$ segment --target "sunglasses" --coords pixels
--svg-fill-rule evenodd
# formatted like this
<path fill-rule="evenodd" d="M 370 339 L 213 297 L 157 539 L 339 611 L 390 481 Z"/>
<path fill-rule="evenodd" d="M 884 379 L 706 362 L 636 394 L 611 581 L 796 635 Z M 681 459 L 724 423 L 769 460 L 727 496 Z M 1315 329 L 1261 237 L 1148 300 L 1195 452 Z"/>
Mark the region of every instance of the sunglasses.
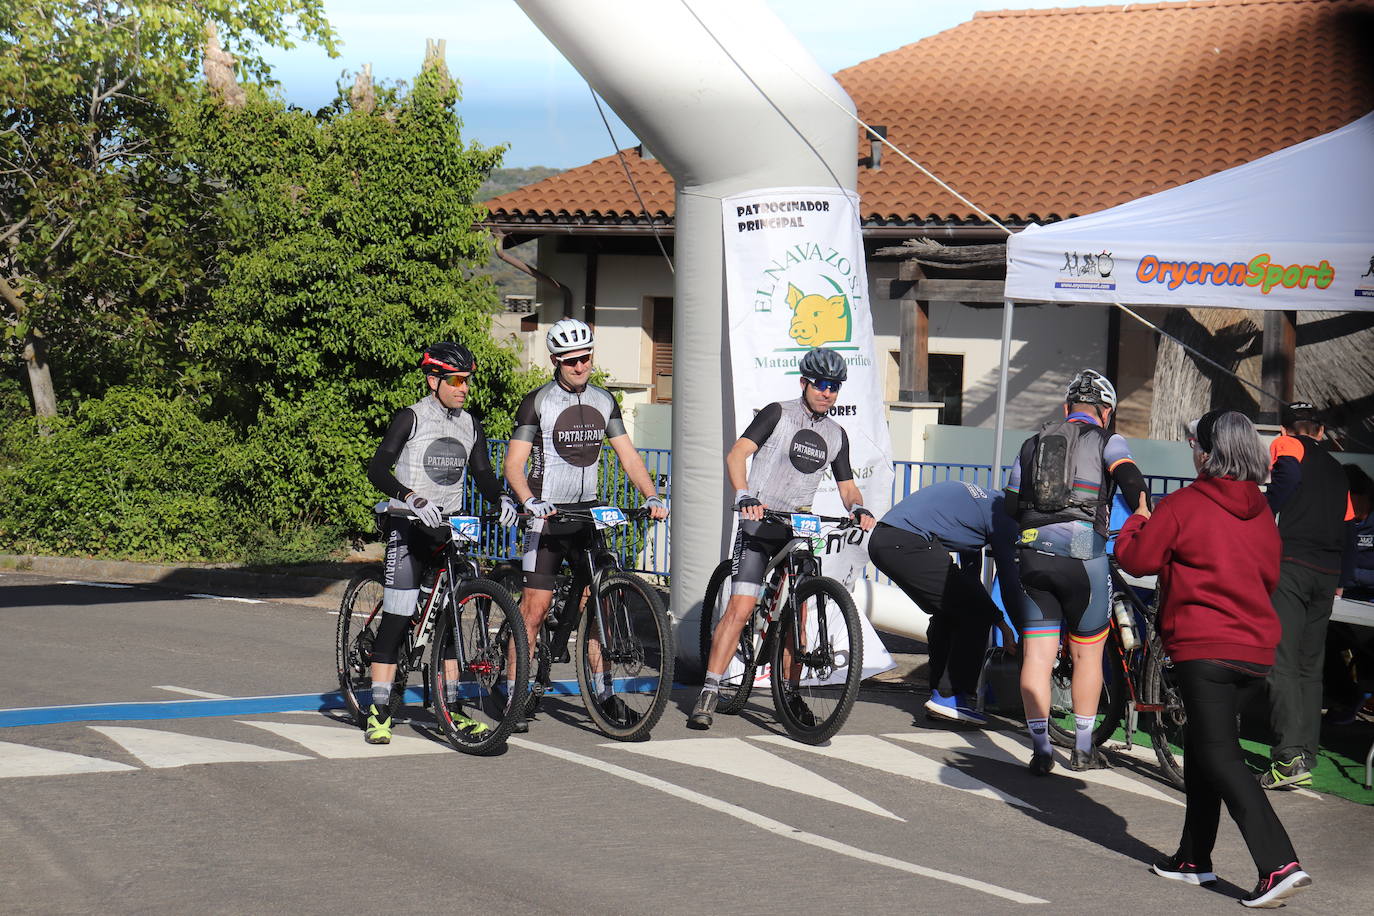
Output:
<path fill-rule="evenodd" d="M 592 355 L 590 352 L 579 356 L 569 357 L 555 357 L 557 363 L 562 366 L 575 366 L 590 362 Z"/>
<path fill-rule="evenodd" d="M 805 379 L 810 385 L 822 393 L 837 392 L 841 389 L 841 382 L 828 379 L 815 379 L 817 380 Z"/>
<path fill-rule="evenodd" d="M 443 383 L 449 386 L 457 388 L 469 385 L 471 377 L 471 373 L 461 375 L 457 374 L 449 375 L 442 377 Z"/>

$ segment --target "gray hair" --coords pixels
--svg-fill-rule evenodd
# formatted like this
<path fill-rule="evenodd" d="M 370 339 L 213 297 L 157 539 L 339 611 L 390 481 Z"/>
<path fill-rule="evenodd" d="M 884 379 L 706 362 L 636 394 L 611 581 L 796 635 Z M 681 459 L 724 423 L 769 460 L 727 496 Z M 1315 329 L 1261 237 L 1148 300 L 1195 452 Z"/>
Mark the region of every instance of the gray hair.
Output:
<path fill-rule="evenodd" d="M 1244 415 L 1235 411 L 1227 411 L 1218 417 L 1212 431 L 1212 447 L 1201 469 L 1207 476 L 1263 483 L 1267 477 L 1269 468 L 1268 455 L 1252 422 Z"/>

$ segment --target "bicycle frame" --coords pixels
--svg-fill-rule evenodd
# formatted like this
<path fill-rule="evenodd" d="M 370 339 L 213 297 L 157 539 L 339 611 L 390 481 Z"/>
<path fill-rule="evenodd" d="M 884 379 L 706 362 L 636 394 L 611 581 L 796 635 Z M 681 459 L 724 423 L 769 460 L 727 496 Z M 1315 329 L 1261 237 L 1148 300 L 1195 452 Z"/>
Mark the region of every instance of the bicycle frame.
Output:
<path fill-rule="evenodd" d="M 776 552 L 766 565 L 763 574 L 765 589 L 753 612 L 753 618 L 762 617 L 762 626 L 756 626 L 752 643 L 756 661 L 760 660 L 784 615 L 793 623 L 799 642 L 803 642 L 806 636 L 804 607 L 798 605 L 795 598 L 797 586 L 806 579 L 820 574 L 819 559 L 815 556 L 810 537 L 794 536 Z M 828 645 L 828 620 L 818 619 L 818 645 Z M 792 666 L 818 661 L 801 651 L 793 657 Z M 787 517 L 790 513 L 765 512 L 765 517 L 777 521 Z M 847 521 L 846 519 L 822 518 L 823 521 Z"/>
<path fill-rule="evenodd" d="M 1124 597 L 1133 614 L 1143 620 L 1145 625 L 1144 637 L 1134 649 L 1126 650 L 1115 613 L 1109 613 L 1109 633 L 1121 656 L 1128 695 L 1126 702 L 1125 741 L 1127 749 L 1132 748 L 1134 735 L 1138 730 L 1139 713 L 1161 713 L 1164 709 L 1163 704 L 1149 704 L 1142 701 L 1142 680 L 1146 649 L 1156 637 L 1155 616 L 1134 592 L 1132 587 L 1124 578 L 1114 556 L 1109 559 L 1110 576 L 1113 587 L 1113 598 L 1119 593 Z"/>
<path fill-rule="evenodd" d="M 550 611 L 557 611 L 557 627 L 547 627 L 548 617 L 538 633 L 548 657 L 549 668 L 557 661 L 561 661 L 572 633 L 589 609 L 594 613 L 593 624 L 598 643 L 605 649 L 607 645 L 602 592 L 602 584 L 607 576 L 623 571 L 623 566 L 617 554 L 606 546 L 604 535 L 591 515 L 573 510 L 561 510 L 558 514 L 585 522 L 591 526 L 590 543 L 564 559 L 571 572 L 567 589 L 560 606 L 551 604 Z M 536 672 L 533 690 L 537 696 L 542 696 L 548 685 L 544 681 L 550 676 L 540 663 L 541 670 Z M 583 603 L 582 594 L 587 590 L 587 601 Z"/>

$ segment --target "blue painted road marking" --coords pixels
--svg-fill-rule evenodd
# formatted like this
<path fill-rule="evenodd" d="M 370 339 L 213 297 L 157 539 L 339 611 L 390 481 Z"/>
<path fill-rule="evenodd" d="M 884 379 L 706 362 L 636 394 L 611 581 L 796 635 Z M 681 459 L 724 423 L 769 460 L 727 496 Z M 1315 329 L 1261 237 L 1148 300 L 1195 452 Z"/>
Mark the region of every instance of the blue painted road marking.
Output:
<path fill-rule="evenodd" d="M 0 728 L 79 722 L 153 720 L 232 716 L 278 712 L 321 711 L 345 708 L 342 693 L 335 692 L 255 697 L 94 704 L 0 709 Z M 656 687 L 657 679 L 651 678 L 617 679 L 617 687 L 622 692 L 650 692 Z M 573 696 L 581 695 L 576 680 L 554 681 L 545 694 Z M 406 704 L 419 705 L 424 701 L 421 687 L 413 686 L 406 690 Z"/>

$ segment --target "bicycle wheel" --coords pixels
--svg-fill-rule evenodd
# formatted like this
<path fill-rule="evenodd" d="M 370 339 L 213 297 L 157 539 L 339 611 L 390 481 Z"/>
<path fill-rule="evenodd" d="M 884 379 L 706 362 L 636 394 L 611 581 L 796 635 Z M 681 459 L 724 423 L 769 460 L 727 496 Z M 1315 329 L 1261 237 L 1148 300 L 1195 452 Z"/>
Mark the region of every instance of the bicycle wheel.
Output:
<path fill-rule="evenodd" d="M 524 575 L 522 570 L 519 566 L 509 562 L 503 562 L 492 567 L 488 574 L 485 578 L 502 586 L 518 603 L 521 597 L 523 586 Z"/>
<path fill-rule="evenodd" d="M 501 751 L 524 708 L 529 659 L 527 636 L 518 609 L 504 587 L 490 580 L 476 579 L 462 582 L 456 590 L 440 597 L 429 666 L 430 688 L 435 717 L 443 733 L 457 750 L 474 755 L 486 755 Z M 513 696 L 508 695 L 513 681 Z"/>
<path fill-rule="evenodd" d="M 1167 779 L 1178 788 L 1184 788 L 1184 735 L 1187 717 L 1181 695 L 1173 677 L 1172 665 L 1165 652 L 1160 638 L 1156 635 L 1147 648 L 1142 689 L 1145 704 L 1162 705 L 1162 712 L 1155 713 L 1150 731 L 1152 743 L 1163 772 Z"/>
<path fill-rule="evenodd" d="M 1121 724 L 1124 714 L 1128 690 L 1124 666 L 1119 647 L 1113 635 L 1109 634 L 1104 642 L 1103 659 L 1103 684 L 1092 735 L 1094 746 L 1100 745 L 1110 738 Z M 1075 746 L 1076 725 L 1071 692 L 1073 666 L 1068 643 L 1060 645 L 1059 655 L 1051 675 L 1051 705 L 1048 725 L 1051 741 L 1061 747 L 1070 748 Z"/>
<path fill-rule="evenodd" d="M 360 728 L 366 724 L 367 709 L 371 702 L 371 661 L 372 647 L 382 615 L 383 575 L 380 567 L 368 566 L 356 573 L 350 581 L 341 602 L 336 633 L 336 660 L 340 689 L 349 715 Z M 397 665 L 396 675 L 388 705 L 388 714 L 394 717 L 403 706 L 407 674 L 406 665 Z"/>
<path fill-rule="evenodd" d="M 804 608 L 805 624 L 799 634 L 795 616 L 783 609 L 771 655 L 771 683 L 776 715 L 790 736 L 805 744 L 820 744 L 834 735 L 843 725 L 857 697 L 862 676 L 863 647 L 858 613 L 850 595 L 837 581 L 821 576 L 804 579 L 795 590 L 796 607 Z"/>
<path fill-rule="evenodd" d="M 579 623 L 575 666 L 584 704 L 595 725 L 610 738 L 627 741 L 645 739 L 661 716 L 673 686 L 674 651 L 671 623 L 657 593 L 633 574 L 617 573 L 607 576 L 589 600 Z M 600 614 L 593 602 L 599 602 Z"/>
<path fill-rule="evenodd" d="M 741 633 L 736 652 L 721 681 L 716 712 L 720 714 L 737 714 L 746 704 L 751 694 L 759 661 L 755 652 L 756 617 L 752 614 Z M 700 631 L 700 647 L 703 671 L 709 658 L 714 629 L 723 615 L 731 595 L 724 593 L 725 585 L 731 574 L 731 560 L 724 560 L 715 568 L 709 581 L 703 601 Z"/>

